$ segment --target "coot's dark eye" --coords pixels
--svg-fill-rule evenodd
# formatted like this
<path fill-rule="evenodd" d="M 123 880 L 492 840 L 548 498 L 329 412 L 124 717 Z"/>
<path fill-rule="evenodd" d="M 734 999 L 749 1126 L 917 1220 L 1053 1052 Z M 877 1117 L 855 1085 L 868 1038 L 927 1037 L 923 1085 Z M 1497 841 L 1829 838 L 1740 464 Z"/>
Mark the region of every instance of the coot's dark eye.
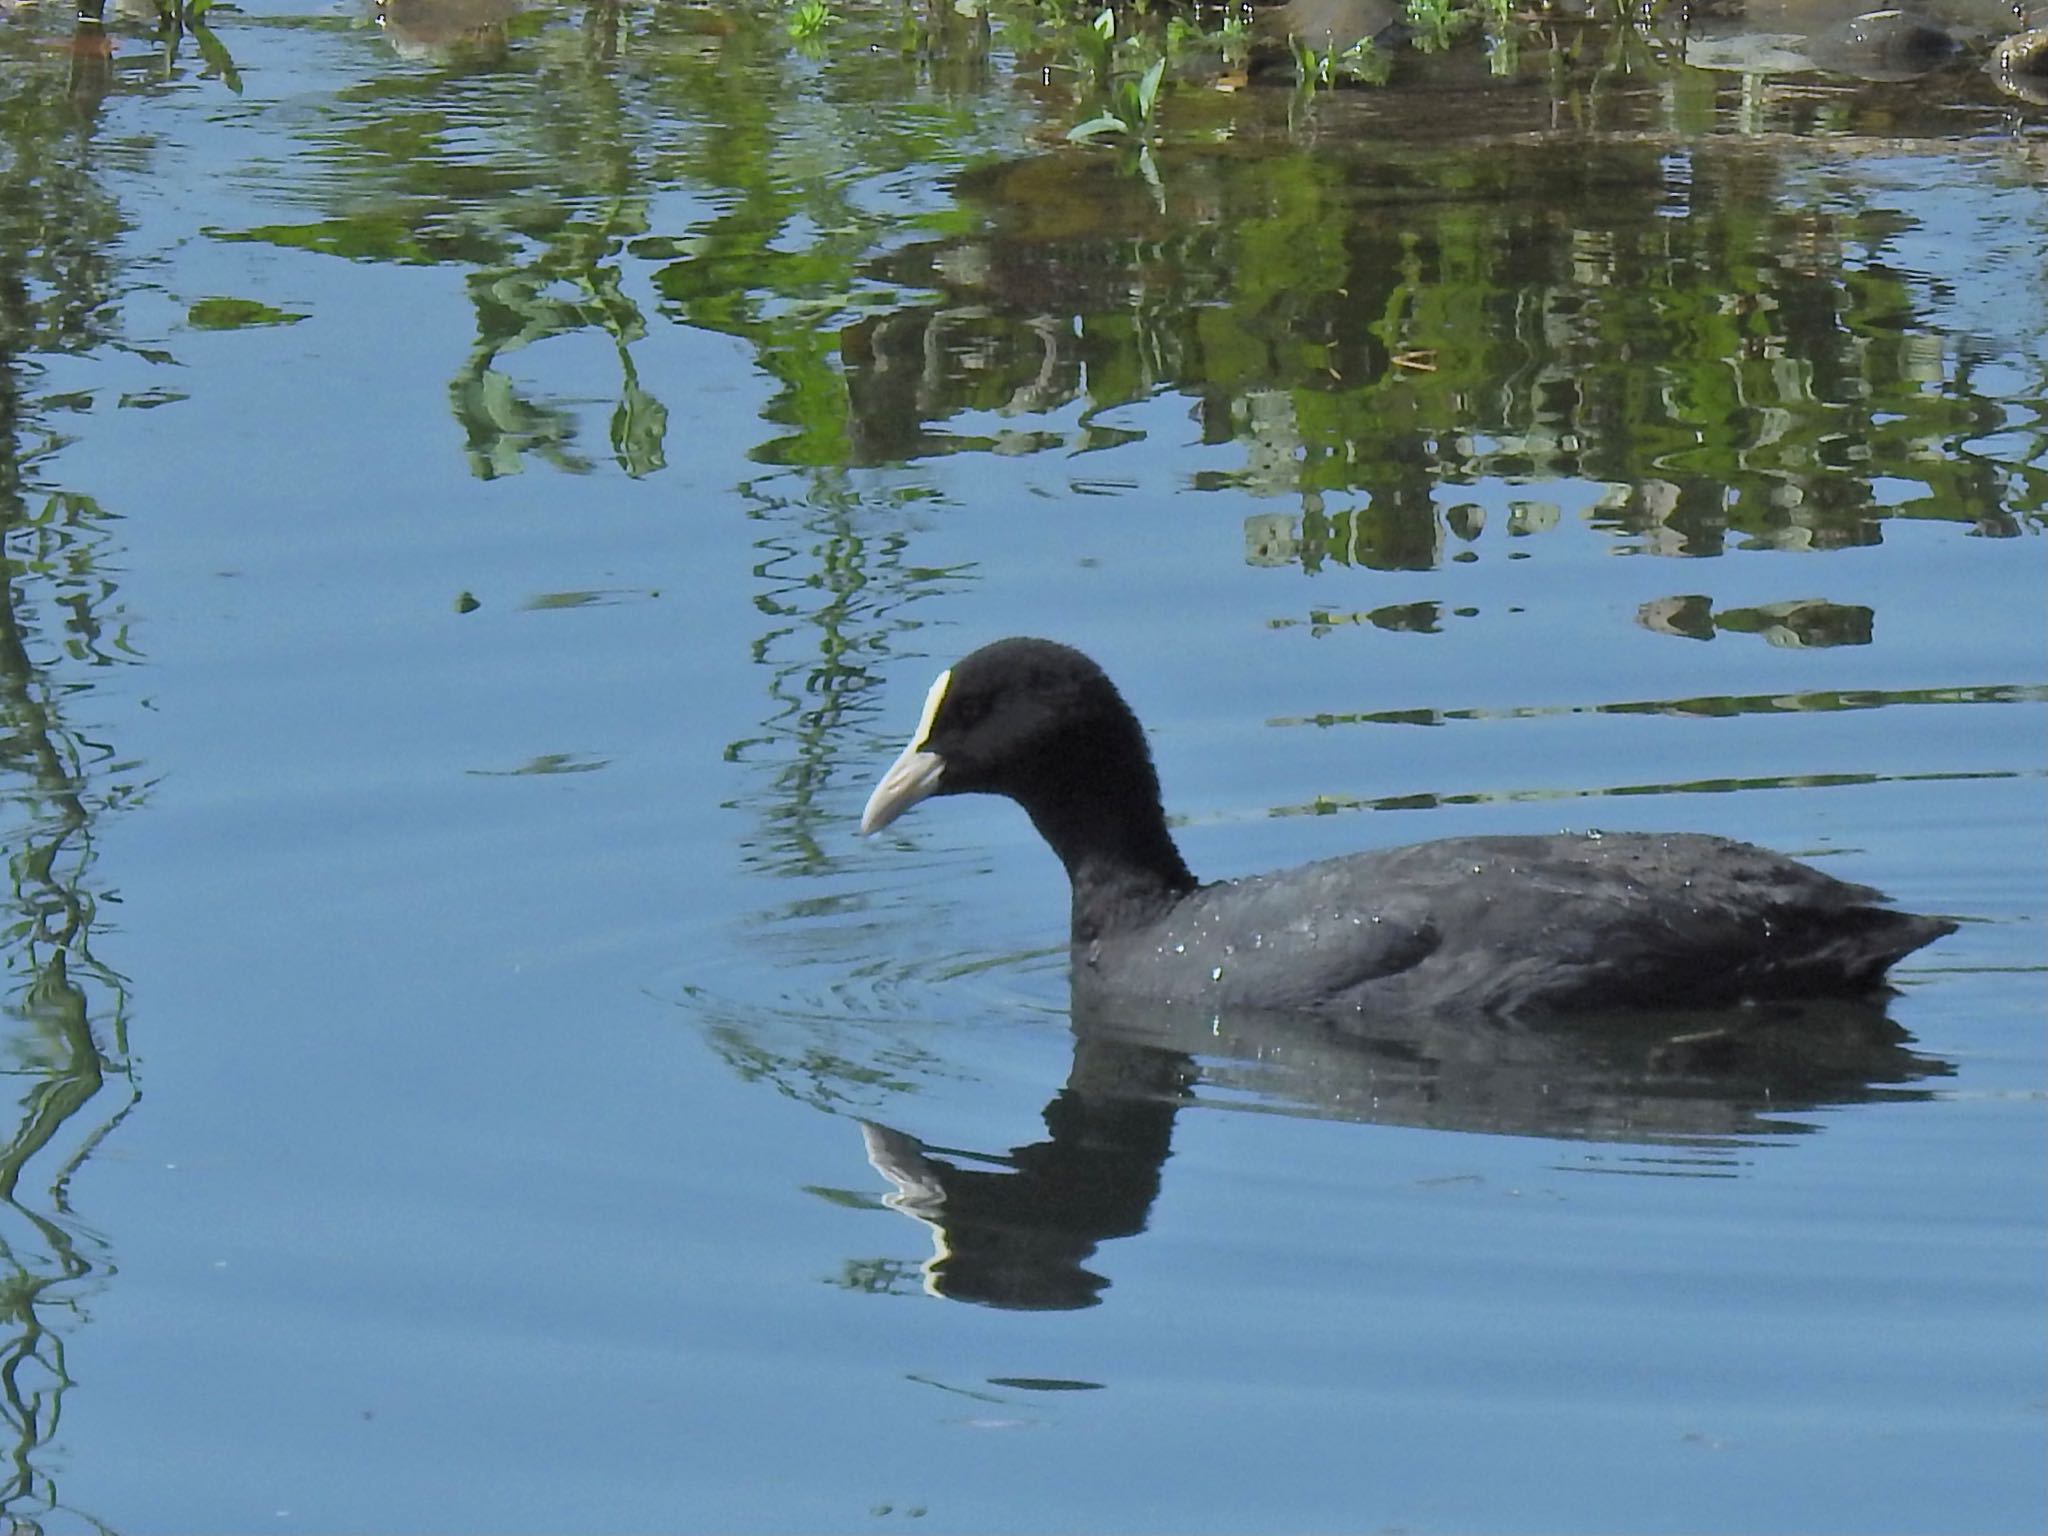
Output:
<path fill-rule="evenodd" d="M 962 696 L 949 701 L 939 725 L 946 733 L 965 733 L 978 727 L 988 716 L 992 703 L 986 693 Z"/>

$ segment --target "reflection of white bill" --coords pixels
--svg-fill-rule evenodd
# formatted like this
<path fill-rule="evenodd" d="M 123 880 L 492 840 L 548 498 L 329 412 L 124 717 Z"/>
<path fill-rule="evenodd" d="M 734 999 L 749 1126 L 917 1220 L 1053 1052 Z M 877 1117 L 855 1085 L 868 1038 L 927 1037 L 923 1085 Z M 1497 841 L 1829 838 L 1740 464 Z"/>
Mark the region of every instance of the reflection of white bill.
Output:
<path fill-rule="evenodd" d="M 952 1255 L 942 1222 L 944 1193 L 935 1164 L 924 1155 L 923 1146 L 915 1138 L 873 1122 L 860 1121 L 867 1159 L 877 1172 L 896 1186 L 896 1192 L 883 1198 L 885 1207 L 905 1213 L 924 1224 L 932 1235 L 933 1255 L 920 1266 L 927 1295 L 940 1296 L 935 1279 L 937 1268 Z"/>

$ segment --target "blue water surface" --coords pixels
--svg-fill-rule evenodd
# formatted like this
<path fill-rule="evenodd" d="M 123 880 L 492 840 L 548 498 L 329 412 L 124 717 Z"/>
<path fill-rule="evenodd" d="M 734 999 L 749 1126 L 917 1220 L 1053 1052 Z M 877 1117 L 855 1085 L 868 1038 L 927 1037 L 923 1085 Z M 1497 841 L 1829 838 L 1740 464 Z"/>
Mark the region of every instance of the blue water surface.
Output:
<path fill-rule="evenodd" d="M 237 78 L 125 21 L 95 101 L 57 14 L 6 17 L 15 164 L 103 262 L 19 232 L 5 534 L 20 660 L 8 660 L 9 1040 L 22 1121 L 6 1165 L 8 1513 L 23 1530 L 2035 1532 L 2048 1387 L 2048 1049 L 2043 1049 L 2048 305 L 2042 118 L 1981 84 L 1769 88 L 1677 68 L 1524 134 L 1519 97 L 1177 87 L 1153 150 L 1065 144 L 1070 74 L 1035 64 L 1025 20 L 998 18 L 980 55 L 852 7 L 824 56 L 796 49 L 775 9 L 629 11 L 609 55 L 592 12 L 535 10 L 431 48 L 354 11 L 261 3 L 212 18 Z M 948 799 L 863 843 L 858 811 L 942 666 L 1008 633 L 1053 634 L 1102 659 L 1147 723 L 1184 851 L 1210 877 L 1446 835 L 1634 827 L 1707 830 L 1779 847 L 1960 923 L 1843 1039 L 1752 1068 L 1607 1034 L 1340 1037 L 1310 1026 L 1075 1018 L 1065 991 L 1062 874 L 1014 806 Z M 1488 164 L 1543 178 L 1577 153 L 1585 185 L 1489 192 Z M 1470 113 L 1469 143 L 1403 141 L 1401 118 Z"/>

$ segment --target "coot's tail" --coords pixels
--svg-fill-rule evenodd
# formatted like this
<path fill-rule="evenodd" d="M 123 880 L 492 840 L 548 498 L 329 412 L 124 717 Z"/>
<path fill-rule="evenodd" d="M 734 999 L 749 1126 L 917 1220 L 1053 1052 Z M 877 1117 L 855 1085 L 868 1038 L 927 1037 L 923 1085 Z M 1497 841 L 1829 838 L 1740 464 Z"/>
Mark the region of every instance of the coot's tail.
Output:
<path fill-rule="evenodd" d="M 1781 972 L 1771 990 L 1783 993 L 1813 993 L 1861 989 L 1882 985 L 1888 968 L 1905 956 L 1956 930 L 1958 924 L 1951 919 L 1927 916 L 1879 906 L 1857 906 L 1829 914 L 1825 924 L 1817 923 L 1797 951 L 1777 957 L 1776 967 Z"/>

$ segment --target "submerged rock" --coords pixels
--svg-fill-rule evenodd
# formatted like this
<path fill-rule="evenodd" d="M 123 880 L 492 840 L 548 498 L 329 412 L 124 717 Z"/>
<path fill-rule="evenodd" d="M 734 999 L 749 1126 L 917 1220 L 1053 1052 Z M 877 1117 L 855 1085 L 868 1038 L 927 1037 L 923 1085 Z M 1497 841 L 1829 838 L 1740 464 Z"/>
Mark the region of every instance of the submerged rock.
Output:
<path fill-rule="evenodd" d="M 1876 81 L 1894 81 L 1914 78 L 1953 60 L 1961 50 L 1961 43 L 1943 24 L 1923 14 L 1899 8 L 1865 12 L 1814 36 L 1809 50 L 1813 65 L 1826 71 Z"/>
<path fill-rule="evenodd" d="M 1326 51 L 1340 53 L 1361 41 L 1383 38 L 1401 17 L 1401 7 L 1392 0 L 1290 0 L 1270 13 L 1269 23 L 1284 36 L 1296 38 L 1320 52 Z"/>
<path fill-rule="evenodd" d="M 502 52 L 506 45 L 504 24 L 520 10 L 520 0 L 376 0 L 373 13 L 395 52 L 407 58 L 439 58 L 460 51 L 480 50 Z"/>
<path fill-rule="evenodd" d="M 2022 16 L 2010 0 L 1914 0 L 1913 4 L 1870 9 L 1868 0 L 1750 0 L 1735 11 L 1699 13 L 1686 37 L 1686 60 L 1696 66 L 1755 74 L 1784 74 L 1814 71 L 1881 82 L 1905 81 L 1926 75 L 1988 45 L 1988 39 L 2010 30 Z"/>
<path fill-rule="evenodd" d="M 2038 104 L 2048 104 L 2048 13 L 2048 5 L 2030 12 L 2029 19 L 2044 23 L 2004 39 L 1992 53 L 1987 68 L 1995 83 L 2007 93 Z"/>

